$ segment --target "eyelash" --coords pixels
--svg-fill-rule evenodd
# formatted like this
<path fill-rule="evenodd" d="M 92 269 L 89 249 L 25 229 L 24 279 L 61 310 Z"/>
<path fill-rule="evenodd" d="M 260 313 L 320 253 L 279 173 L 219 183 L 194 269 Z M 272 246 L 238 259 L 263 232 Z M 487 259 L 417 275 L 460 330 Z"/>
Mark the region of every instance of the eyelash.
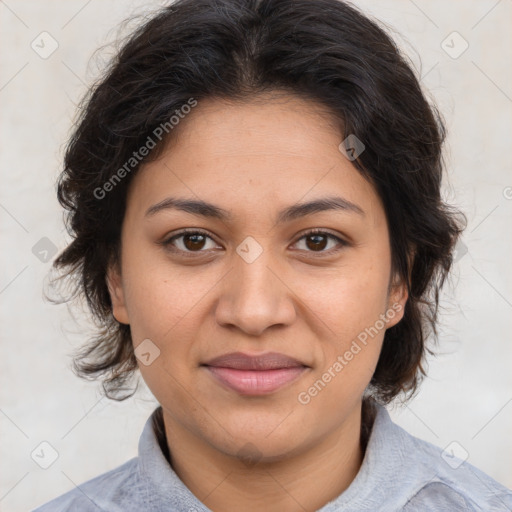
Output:
<path fill-rule="evenodd" d="M 206 253 L 209 252 L 204 250 L 192 251 L 186 251 L 181 249 L 177 249 L 173 244 L 174 240 L 178 239 L 186 235 L 195 234 L 202 235 L 213 240 L 213 238 L 206 232 L 199 229 L 185 229 L 161 242 L 161 243 L 166 249 L 176 253 L 180 253 L 187 257 L 196 257 L 196 254 Z M 324 254 L 331 255 L 337 252 L 349 244 L 344 240 L 327 231 L 317 228 L 305 233 L 296 241 L 294 245 L 300 241 L 312 235 L 324 235 L 338 243 L 339 247 L 325 251 L 326 250 L 318 251 L 305 251 L 307 252 L 320 255 Z"/>

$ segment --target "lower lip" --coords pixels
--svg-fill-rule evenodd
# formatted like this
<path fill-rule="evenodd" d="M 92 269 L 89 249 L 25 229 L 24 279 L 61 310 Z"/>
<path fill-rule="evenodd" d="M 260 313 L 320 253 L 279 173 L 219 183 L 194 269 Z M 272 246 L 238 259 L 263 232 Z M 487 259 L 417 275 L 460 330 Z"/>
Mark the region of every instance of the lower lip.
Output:
<path fill-rule="evenodd" d="M 296 367 L 267 370 L 243 370 L 221 367 L 206 366 L 212 375 L 222 383 L 233 390 L 244 395 L 262 395 L 271 393 L 281 388 L 287 384 L 297 379 L 307 368 L 305 367 Z"/>

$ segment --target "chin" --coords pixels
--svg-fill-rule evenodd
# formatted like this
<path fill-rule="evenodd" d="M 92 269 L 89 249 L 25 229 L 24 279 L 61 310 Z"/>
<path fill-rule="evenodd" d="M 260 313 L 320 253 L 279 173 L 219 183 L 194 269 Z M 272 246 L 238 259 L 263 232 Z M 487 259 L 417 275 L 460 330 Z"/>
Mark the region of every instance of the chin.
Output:
<path fill-rule="evenodd" d="M 209 443 L 228 455 L 247 460 L 248 464 L 254 464 L 254 460 L 264 463 L 271 463 L 286 459 L 304 450 L 308 444 L 308 434 L 303 423 L 294 421 L 293 424 L 288 417 L 283 423 L 284 415 L 276 423 L 275 416 L 271 416 L 273 421 L 265 421 L 260 418 L 250 426 L 231 423 L 227 434 L 216 440 L 210 439 Z"/>

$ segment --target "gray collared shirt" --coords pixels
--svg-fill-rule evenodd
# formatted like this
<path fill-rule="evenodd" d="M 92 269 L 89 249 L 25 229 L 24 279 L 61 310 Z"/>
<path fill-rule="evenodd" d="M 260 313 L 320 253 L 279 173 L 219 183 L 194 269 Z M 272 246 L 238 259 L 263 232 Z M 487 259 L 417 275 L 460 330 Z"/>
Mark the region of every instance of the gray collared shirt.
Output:
<path fill-rule="evenodd" d="M 456 459 L 448 452 L 444 454 L 440 448 L 414 437 L 392 422 L 385 408 L 379 405 L 361 468 L 349 487 L 335 499 L 324 505 L 318 512 L 346 511 L 351 512 L 400 512 L 512 511 L 512 492 L 470 464 Z M 146 423 L 139 441 L 138 456 L 120 466 L 89 481 L 38 508 L 33 512 L 62 512 L 66 511 L 95 512 L 206 512 L 210 511 L 185 485 L 176 474 L 162 452 L 153 425 L 155 410 Z"/>

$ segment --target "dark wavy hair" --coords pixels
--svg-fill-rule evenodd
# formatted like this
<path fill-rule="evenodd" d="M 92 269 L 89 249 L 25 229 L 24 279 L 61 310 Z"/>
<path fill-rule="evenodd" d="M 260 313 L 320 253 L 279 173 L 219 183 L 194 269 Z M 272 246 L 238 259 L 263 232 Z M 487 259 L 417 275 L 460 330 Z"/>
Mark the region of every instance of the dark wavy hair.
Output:
<path fill-rule="evenodd" d="M 369 386 L 374 397 L 386 404 L 401 392 L 410 398 L 425 374 L 424 363 L 428 336 L 435 335 L 440 289 L 451 268 L 453 247 L 463 228 L 463 216 L 444 203 L 440 193 L 443 164 L 442 147 L 445 136 L 444 124 L 436 107 L 427 100 L 411 67 L 391 38 L 379 25 L 347 3 L 336 0 L 177 0 L 143 22 L 123 44 L 100 79 L 91 87 L 80 105 L 80 113 L 65 151 L 64 166 L 58 182 L 58 200 L 68 210 L 66 223 L 73 240 L 55 261 L 54 267 L 75 286 L 73 297 L 84 296 L 99 327 L 93 338 L 74 355 L 74 370 L 84 378 L 103 377 L 103 391 L 111 399 L 122 400 L 136 392 L 130 381 L 137 366 L 129 327 L 115 321 L 105 275 L 109 264 L 116 263 L 120 255 L 120 234 L 125 210 L 127 189 L 140 164 L 110 188 L 107 198 L 98 197 L 98 192 L 147 140 L 152 133 L 190 100 L 210 97 L 242 101 L 254 98 L 258 93 L 284 91 L 324 106 L 339 121 L 344 139 L 352 134 L 365 144 L 365 150 L 352 164 L 374 186 L 383 202 L 389 226 L 393 271 L 407 283 L 409 295 L 402 321 L 386 331 L 380 358 Z M 156 159 L 165 145 L 165 137 L 144 159 L 144 163 Z"/>

